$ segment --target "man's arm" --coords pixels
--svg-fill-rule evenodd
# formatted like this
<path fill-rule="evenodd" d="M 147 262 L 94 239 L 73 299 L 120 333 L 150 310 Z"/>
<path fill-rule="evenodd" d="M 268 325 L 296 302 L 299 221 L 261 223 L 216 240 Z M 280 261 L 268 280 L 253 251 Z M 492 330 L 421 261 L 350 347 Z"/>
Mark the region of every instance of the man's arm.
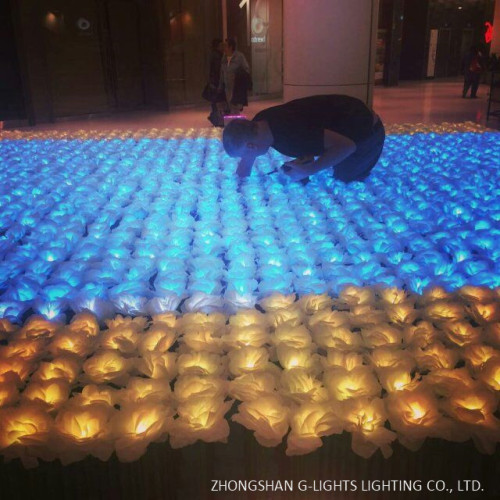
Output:
<path fill-rule="evenodd" d="M 237 168 L 236 173 L 239 178 L 244 178 L 250 176 L 255 159 L 256 158 L 248 158 L 246 157 L 241 159 L 239 163 Z"/>
<path fill-rule="evenodd" d="M 329 130 L 324 130 L 324 153 L 319 156 L 317 160 L 306 163 L 299 163 L 289 162 L 288 165 L 293 169 L 287 174 L 295 180 L 301 180 L 320 171 L 338 164 L 356 151 L 356 144 L 352 140 L 345 136 Z"/>

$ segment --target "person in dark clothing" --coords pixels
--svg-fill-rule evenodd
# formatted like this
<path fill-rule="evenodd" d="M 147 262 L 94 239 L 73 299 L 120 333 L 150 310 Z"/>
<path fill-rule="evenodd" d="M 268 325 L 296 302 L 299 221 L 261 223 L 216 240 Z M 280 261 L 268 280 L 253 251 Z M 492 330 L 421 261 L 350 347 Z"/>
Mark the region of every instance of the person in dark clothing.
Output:
<path fill-rule="evenodd" d="M 222 98 L 218 98 L 218 91 L 220 79 L 221 68 L 221 64 L 223 56 L 223 42 L 221 38 L 217 38 L 212 40 L 212 51 L 210 56 L 208 88 L 210 91 L 211 112 L 207 119 L 215 126 L 223 126 L 223 121 L 218 109 L 217 102 L 224 99 Z"/>
<path fill-rule="evenodd" d="M 345 182 L 365 179 L 377 161 L 382 151 L 385 138 L 385 131 L 381 119 L 360 100 L 346 95 L 318 95 L 295 100 L 263 110 L 250 121 L 242 119 L 233 120 L 225 127 L 223 135 L 223 145 L 229 156 L 241 158 L 236 173 L 241 177 L 249 176 L 256 157 L 266 153 L 270 147 L 287 156 L 297 158 L 284 164 L 284 172 L 294 180 L 301 181 L 326 168 L 333 167 L 335 177 Z"/>
<path fill-rule="evenodd" d="M 462 61 L 462 65 L 464 74 L 464 85 L 462 95 L 465 99 L 470 87 L 471 93 L 470 98 L 476 98 L 479 86 L 482 69 L 482 55 L 476 46 L 472 46 L 469 52 L 465 54 Z"/>

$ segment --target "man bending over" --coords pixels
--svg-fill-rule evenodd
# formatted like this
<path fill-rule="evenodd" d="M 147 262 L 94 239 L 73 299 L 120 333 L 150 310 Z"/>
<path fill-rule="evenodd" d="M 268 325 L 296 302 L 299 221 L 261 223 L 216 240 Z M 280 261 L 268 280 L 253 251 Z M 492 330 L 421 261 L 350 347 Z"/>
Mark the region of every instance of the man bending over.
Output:
<path fill-rule="evenodd" d="M 333 167 L 335 178 L 345 182 L 358 181 L 366 178 L 381 154 L 385 138 L 385 130 L 379 117 L 374 113 L 360 100 L 349 96 L 339 95 L 319 95 L 294 100 L 284 104 L 268 108 L 258 113 L 251 121 L 243 119 L 235 119 L 226 126 L 223 133 L 223 145 L 226 152 L 232 157 L 241 157 L 236 173 L 241 177 L 249 176 L 256 157 L 265 154 L 270 147 L 287 156 L 296 158 L 284 164 L 284 172 L 294 180 L 300 181 L 324 169 Z"/>

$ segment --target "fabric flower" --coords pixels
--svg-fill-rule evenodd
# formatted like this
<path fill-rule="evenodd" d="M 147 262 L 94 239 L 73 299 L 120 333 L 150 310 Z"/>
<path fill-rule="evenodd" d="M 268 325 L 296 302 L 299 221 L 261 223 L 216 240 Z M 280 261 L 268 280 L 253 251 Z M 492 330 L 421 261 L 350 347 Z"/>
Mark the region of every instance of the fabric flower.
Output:
<path fill-rule="evenodd" d="M 277 446 L 282 440 L 289 428 L 289 410 L 283 403 L 279 397 L 272 395 L 249 401 L 243 402 L 238 407 L 238 412 L 232 416 L 232 420 L 239 423 L 248 429 L 254 431 L 254 435 L 257 440 L 262 446 L 269 447 Z"/>
<path fill-rule="evenodd" d="M 218 354 L 203 352 L 195 352 L 193 353 L 188 353 L 180 355 L 177 362 L 178 371 L 179 375 L 184 375 L 217 376 L 222 375 L 225 371 L 223 360 Z"/>
<path fill-rule="evenodd" d="M 276 391 L 277 382 L 274 373 L 268 372 L 252 372 L 238 377 L 231 381 L 230 380 L 228 392 L 232 398 L 242 401 L 251 401 L 269 395 Z"/>
<path fill-rule="evenodd" d="M 333 409 L 331 405 L 327 404 L 309 403 L 301 406 L 295 410 L 291 411 L 290 418 L 291 431 L 287 438 L 287 446 L 286 453 L 288 456 L 299 455 L 310 453 L 322 446 L 322 442 L 321 437 L 342 433 L 343 429 L 342 422 Z"/>
<path fill-rule="evenodd" d="M 225 397 L 228 387 L 228 382 L 220 378 L 207 376 L 185 375 L 177 378 L 174 389 L 174 394 L 177 401 L 184 403 L 195 397 L 203 397 L 215 399 L 220 399 Z"/>
<path fill-rule="evenodd" d="M 146 352 L 142 357 L 137 359 L 135 363 L 136 368 L 141 374 L 154 379 L 163 379 L 172 380 L 177 374 L 177 365 L 176 367 L 177 354 L 170 352 L 163 353 L 152 351 L 150 352 Z"/>
<path fill-rule="evenodd" d="M 100 384 L 109 382 L 118 385 L 125 385 L 128 380 L 131 367 L 131 362 L 123 357 L 117 352 L 113 350 L 104 350 L 96 353 L 83 364 L 83 368 L 86 379 L 95 384 Z"/>
<path fill-rule="evenodd" d="M 370 368 L 365 366 L 358 366 L 349 371 L 343 368 L 334 368 L 324 373 L 324 384 L 336 401 L 343 401 L 352 398 L 380 396 L 381 388 L 376 378 Z"/>

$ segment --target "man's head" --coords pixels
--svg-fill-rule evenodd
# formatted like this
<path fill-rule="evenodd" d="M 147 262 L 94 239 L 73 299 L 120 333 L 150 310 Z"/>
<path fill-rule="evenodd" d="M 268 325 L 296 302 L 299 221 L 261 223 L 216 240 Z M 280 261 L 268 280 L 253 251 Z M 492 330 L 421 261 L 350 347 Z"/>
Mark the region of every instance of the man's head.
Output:
<path fill-rule="evenodd" d="M 220 52 L 224 51 L 223 50 L 223 43 L 222 39 L 218 38 L 214 38 L 212 41 L 212 48 L 213 50 L 217 50 Z"/>
<path fill-rule="evenodd" d="M 227 154 L 232 157 L 244 157 L 250 154 L 255 157 L 263 153 L 259 153 L 259 139 L 258 126 L 256 122 L 238 118 L 229 122 L 224 129 L 222 139 L 224 148 Z"/>
<path fill-rule="evenodd" d="M 231 56 L 234 52 L 236 49 L 236 40 L 233 38 L 228 38 L 227 40 L 226 38 L 225 49 L 226 55 Z"/>

